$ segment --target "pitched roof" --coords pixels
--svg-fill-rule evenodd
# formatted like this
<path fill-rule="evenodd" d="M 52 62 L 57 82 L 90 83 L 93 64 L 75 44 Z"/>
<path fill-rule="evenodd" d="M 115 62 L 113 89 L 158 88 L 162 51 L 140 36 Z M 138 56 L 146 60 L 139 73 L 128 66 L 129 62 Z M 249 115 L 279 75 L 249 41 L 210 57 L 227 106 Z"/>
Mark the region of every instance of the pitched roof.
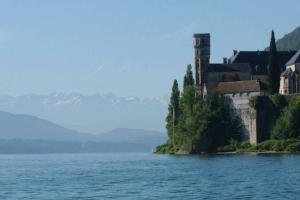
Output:
<path fill-rule="evenodd" d="M 249 63 L 250 66 L 252 70 L 252 74 L 260 75 L 264 75 L 267 74 L 268 70 L 268 65 L 269 51 L 239 51 L 228 60 L 232 63 Z M 278 58 L 278 62 L 279 66 L 284 68 L 281 70 L 284 70 L 286 62 L 292 58 L 296 52 L 297 51 L 279 51 L 277 52 Z"/>
<path fill-rule="evenodd" d="M 258 80 L 246 80 L 248 81 L 243 81 L 225 82 L 221 82 L 208 84 L 206 85 L 206 89 L 208 93 L 209 94 L 214 92 L 218 92 L 226 94 L 238 93 L 243 92 L 257 92 L 266 90 L 267 88 L 265 84 Z"/>
<path fill-rule="evenodd" d="M 293 57 L 285 64 L 287 65 L 291 65 L 296 63 L 300 63 L 300 50 L 298 50 L 297 53 L 295 53 Z"/>
<path fill-rule="evenodd" d="M 208 72 L 250 72 L 251 74 L 251 68 L 248 63 L 238 63 L 226 64 L 222 64 L 216 63 L 218 64 L 212 63 L 214 64 L 210 64 L 208 68 Z"/>

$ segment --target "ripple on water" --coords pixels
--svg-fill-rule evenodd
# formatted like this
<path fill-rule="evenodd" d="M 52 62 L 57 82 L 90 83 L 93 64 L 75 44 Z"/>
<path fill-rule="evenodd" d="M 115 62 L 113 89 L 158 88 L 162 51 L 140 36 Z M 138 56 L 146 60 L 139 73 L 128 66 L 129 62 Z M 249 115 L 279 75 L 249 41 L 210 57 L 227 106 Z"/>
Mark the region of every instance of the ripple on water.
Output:
<path fill-rule="evenodd" d="M 300 195 L 300 155 L 238 155 L 184 156 L 172 156 L 144 154 L 52 154 L 50 155 L 0 155 L 0 199 L 72 199 L 76 198 L 85 199 L 179 199 L 278 199 L 297 199 Z"/>

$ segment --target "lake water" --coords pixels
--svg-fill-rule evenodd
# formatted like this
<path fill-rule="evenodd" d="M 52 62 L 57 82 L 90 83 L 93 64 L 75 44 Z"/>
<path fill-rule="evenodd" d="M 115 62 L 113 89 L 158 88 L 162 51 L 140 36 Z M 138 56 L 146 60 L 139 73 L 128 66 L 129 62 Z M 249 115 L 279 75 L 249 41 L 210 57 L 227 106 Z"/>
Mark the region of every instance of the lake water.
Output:
<path fill-rule="evenodd" d="M 142 154 L 51 154 L 47 155 L 0 155 L 0 199 L 52 199 L 126 199 L 131 200 L 140 199 L 218 199 L 300 199 L 300 155 L 225 155 L 203 156 L 177 156 Z"/>

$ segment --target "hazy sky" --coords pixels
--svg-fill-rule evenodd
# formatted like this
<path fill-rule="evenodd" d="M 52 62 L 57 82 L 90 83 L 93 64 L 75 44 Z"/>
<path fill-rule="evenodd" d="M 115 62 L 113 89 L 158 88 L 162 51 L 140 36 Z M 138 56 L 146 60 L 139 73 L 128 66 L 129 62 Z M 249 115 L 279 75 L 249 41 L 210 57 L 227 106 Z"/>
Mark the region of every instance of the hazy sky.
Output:
<path fill-rule="evenodd" d="M 181 82 L 186 64 L 193 62 L 192 36 L 193 32 L 211 32 L 211 61 L 218 62 L 225 56 L 230 56 L 233 49 L 244 50 L 254 50 L 261 49 L 268 45 L 271 29 L 275 30 L 277 39 L 300 25 L 299 18 L 300 0 L 291 1 L 259 0 L 224 0 L 216 1 L 210 0 L 204 1 L 194 0 L 140 0 L 74 1 L 53 0 L 45 1 L 10 1 L 0 1 L 0 94 L 6 94 L 19 95 L 28 93 L 75 92 L 86 94 L 111 92 L 117 95 L 123 96 L 132 95 L 142 97 L 156 97 L 169 93 L 173 78 L 178 78 Z"/>

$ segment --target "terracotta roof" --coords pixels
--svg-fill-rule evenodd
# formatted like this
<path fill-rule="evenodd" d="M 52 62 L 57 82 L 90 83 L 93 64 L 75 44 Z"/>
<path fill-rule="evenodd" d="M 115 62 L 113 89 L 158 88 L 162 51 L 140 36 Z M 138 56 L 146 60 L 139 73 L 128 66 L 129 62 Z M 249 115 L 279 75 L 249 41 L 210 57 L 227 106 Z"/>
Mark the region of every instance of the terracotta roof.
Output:
<path fill-rule="evenodd" d="M 265 75 L 269 72 L 268 71 L 269 51 L 239 51 L 228 60 L 232 63 L 247 63 L 250 65 L 253 74 L 261 75 Z M 281 68 L 282 66 L 282 71 L 285 70 L 285 65 L 296 53 L 296 51 L 277 51 L 278 63 Z M 257 72 L 256 68 L 260 69 Z"/>
<path fill-rule="evenodd" d="M 211 83 L 206 85 L 206 89 L 208 93 L 218 92 L 226 94 L 236 93 L 245 92 L 257 92 L 266 90 L 267 88 L 265 84 L 258 80 L 246 80 L 248 81 L 243 81 L 225 82 Z"/>

